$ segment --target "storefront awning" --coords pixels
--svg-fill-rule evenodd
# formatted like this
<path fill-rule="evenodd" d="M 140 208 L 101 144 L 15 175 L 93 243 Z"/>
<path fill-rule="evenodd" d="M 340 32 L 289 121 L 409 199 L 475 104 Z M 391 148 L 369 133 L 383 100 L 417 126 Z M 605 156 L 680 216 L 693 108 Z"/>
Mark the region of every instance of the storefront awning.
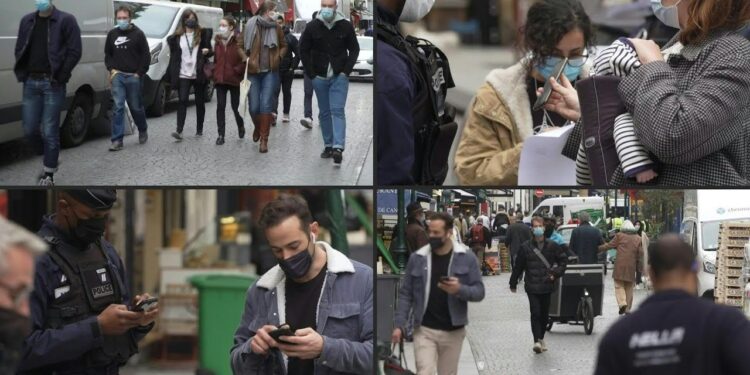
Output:
<path fill-rule="evenodd" d="M 455 192 L 459 194 L 464 197 L 475 197 L 475 195 L 467 192 L 463 190 L 459 189 L 451 189 Z"/>

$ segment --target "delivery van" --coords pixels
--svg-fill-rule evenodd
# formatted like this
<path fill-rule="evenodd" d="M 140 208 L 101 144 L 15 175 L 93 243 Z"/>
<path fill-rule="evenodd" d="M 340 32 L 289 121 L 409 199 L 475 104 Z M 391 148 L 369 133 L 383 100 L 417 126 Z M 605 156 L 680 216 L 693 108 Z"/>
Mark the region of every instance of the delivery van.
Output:
<path fill-rule="evenodd" d="M 596 226 L 601 222 L 606 219 L 606 211 L 603 197 L 557 197 L 553 198 L 548 198 L 544 200 L 533 210 L 531 215 L 524 218 L 525 223 L 530 224 L 533 216 L 540 216 L 544 217 L 551 216 L 563 218 L 563 224 L 570 224 L 578 223 L 578 214 L 583 211 L 587 211 L 590 216 L 592 225 Z"/>

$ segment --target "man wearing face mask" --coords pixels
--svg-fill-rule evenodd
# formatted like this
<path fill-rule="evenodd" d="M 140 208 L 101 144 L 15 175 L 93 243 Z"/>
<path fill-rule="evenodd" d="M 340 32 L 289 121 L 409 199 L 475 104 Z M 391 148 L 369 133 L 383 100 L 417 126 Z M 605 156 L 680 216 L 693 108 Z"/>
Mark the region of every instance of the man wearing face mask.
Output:
<path fill-rule="evenodd" d="M 316 241 L 319 231 L 319 224 L 313 220 L 306 201 L 299 196 L 282 196 L 264 206 L 259 221 L 271 249 L 279 264 L 264 274 L 247 292 L 246 307 L 234 339 L 234 345 L 231 351 L 231 366 L 235 374 L 364 374 L 373 371 L 373 274 L 371 268 L 350 259 L 324 242 Z M 283 335 L 275 339 L 269 334 L 283 325 L 288 325 L 294 335 Z"/>
<path fill-rule="evenodd" d="M 137 344 L 153 327 L 159 308 L 138 312 L 130 310 L 141 301 L 151 297 L 146 293 L 131 299 L 123 263 L 113 246 L 103 238 L 109 212 L 116 200 L 116 191 L 107 189 L 61 190 L 56 205 L 56 213 L 45 218 L 38 235 L 49 244 L 50 250 L 37 261 L 30 306 L 32 330 L 24 342 L 23 358 L 19 368 L 21 374 L 116 374 L 132 355 L 138 352 Z"/>
<path fill-rule="evenodd" d="M 28 231 L 0 216 L 0 374 L 10 374 L 16 372 L 17 365 L 20 360 L 24 339 L 29 333 L 31 329 L 31 324 L 29 316 L 29 295 L 33 289 L 34 267 L 35 257 L 45 252 L 48 248 L 44 242 Z"/>
<path fill-rule="evenodd" d="M 465 327 L 468 323 L 468 302 L 479 302 L 484 299 L 485 291 L 476 256 L 452 238 L 453 219 L 448 213 L 438 213 L 431 217 L 429 225 L 429 245 L 423 247 L 410 256 L 400 287 L 397 307 L 394 320 L 395 329 L 392 334 L 392 342 L 397 343 L 402 340 L 410 313 L 413 312 L 414 340 L 417 374 L 457 374 L 458 362 L 466 332 Z"/>
<path fill-rule="evenodd" d="M 300 44 L 300 52 L 305 72 L 312 80 L 312 85 L 318 102 L 319 112 L 319 119 L 325 147 L 320 158 L 332 158 L 335 165 L 341 165 L 345 147 L 346 125 L 345 108 L 349 84 L 349 77 L 354 69 L 360 49 L 353 26 L 338 10 L 338 0 L 321 0 L 321 8 L 316 18 L 309 23 L 301 37 Z"/>
<path fill-rule="evenodd" d="M 61 11 L 48 0 L 35 0 L 36 11 L 25 16 L 21 20 L 15 48 L 15 61 L 14 72 L 19 82 L 23 83 L 23 108 L 22 119 L 25 136 L 37 154 L 43 156 L 43 173 L 38 181 L 40 186 L 54 186 L 54 174 L 57 170 L 60 147 L 59 131 L 60 127 L 60 112 L 65 104 L 66 92 L 66 85 L 82 55 L 81 33 L 76 19 L 73 15 Z"/>
<path fill-rule="evenodd" d="M 538 354 L 548 350 L 544 341 L 545 329 L 549 319 L 550 298 L 554 287 L 555 280 L 563 276 L 567 263 L 567 256 L 561 247 L 549 239 L 545 237 L 545 226 L 544 219 L 539 216 L 532 218 L 532 228 L 533 238 L 523 244 L 517 256 L 510 280 L 510 290 L 516 294 L 519 277 L 525 272 L 525 288 L 529 301 L 531 320 L 531 325 L 534 342 L 533 351 Z"/>
<path fill-rule="evenodd" d="M 143 144 L 148 140 L 145 110 L 142 101 L 142 90 L 143 78 L 148 71 L 151 59 L 149 45 L 144 33 L 135 25 L 131 23 L 133 10 L 127 6 L 121 6 L 115 12 L 117 25 L 108 33 L 105 45 L 105 64 L 110 74 L 110 81 L 114 103 L 112 125 L 112 133 L 110 151 L 121 151 L 123 147 L 125 112 L 125 102 L 127 101 L 133 119 L 139 131 L 139 143 Z"/>
<path fill-rule="evenodd" d="M 750 322 L 739 309 L 716 304 L 698 297 L 697 273 L 699 265 L 696 260 L 691 246 L 683 241 L 676 235 L 666 235 L 649 246 L 649 274 L 655 293 L 643 302 L 637 311 L 622 318 L 611 327 L 600 343 L 595 375 L 624 375 L 628 374 L 649 375 L 707 374 L 728 375 L 750 374 L 750 362 L 747 358 L 750 335 Z"/>

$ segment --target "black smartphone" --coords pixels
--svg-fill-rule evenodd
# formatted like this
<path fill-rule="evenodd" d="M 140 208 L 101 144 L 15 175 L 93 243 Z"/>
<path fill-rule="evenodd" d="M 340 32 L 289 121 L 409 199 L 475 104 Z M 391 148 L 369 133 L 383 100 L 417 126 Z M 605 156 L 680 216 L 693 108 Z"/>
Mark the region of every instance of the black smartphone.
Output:
<path fill-rule="evenodd" d="M 441 276 L 439 280 L 441 282 L 449 282 L 451 278 L 448 276 Z"/>
<path fill-rule="evenodd" d="M 280 343 L 291 345 L 295 345 L 295 344 L 282 340 L 278 339 L 282 336 L 292 336 L 296 335 L 294 333 L 288 325 L 284 325 L 268 333 L 275 340 Z"/>
<path fill-rule="evenodd" d="M 145 311 L 143 312 L 148 312 L 155 308 L 158 302 L 158 298 L 154 297 L 153 297 L 141 301 L 133 307 L 131 311 L 138 312 Z"/>
<path fill-rule="evenodd" d="M 534 112 L 535 111 L 540 109 L 546 104 L 550 97 L 552 92 L 552 88 L 551 84 L 548 79 L 545 83 L 542 95 L 538 97 L 533 107 Z M 552 78 L 559 82 L 560 77 L 564 70 L 564 69 L 568 62 L 568 58 L 564 58 L 554 67 Z"/>

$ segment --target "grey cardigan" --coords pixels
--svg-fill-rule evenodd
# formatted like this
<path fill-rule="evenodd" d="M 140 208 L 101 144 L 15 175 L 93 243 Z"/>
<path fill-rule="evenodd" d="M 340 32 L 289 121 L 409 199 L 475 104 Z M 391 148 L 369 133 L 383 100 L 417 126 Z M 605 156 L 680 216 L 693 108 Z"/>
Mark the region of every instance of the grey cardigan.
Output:
<path fill-rule="evenodd" d="M 649 151 L 655 155 L 662 164 L 658 171 L 659 175 L 652 183 L 659 185 L 690 187 L 705 186 L 747 186 L 750 182 L 750 41 L 734 31 L 716 31 L 700 43 L 685 46 L 680 54 L 671 56 L 667 62 L 657 61 L 644 65 L 622 80 L 619 87 L 619 93 L 629 111 L 633 114 L 637 137 Z M 612 185 L 618 186 L 624 183 L 622 171 L 619 167 L 613 177 Z M 672 47 L 678 40 L 679 34 L 664 47 Z"/>
<path fill-rule="evenodd" d="M 410 256 L 403 278 L 401 282 L 394 321 L 396 327 L 405 328 L 410 311 L 414 310 L 414 328 L 420 327 L 427 305 L 426 297 L 429 296 L 431 281 L 431 249 L 428 244 Z M 458 278 L 462 286 L 457 295 L 448 295 L 448 306 L 453 326 L 462 326 L 468 324 L 467 302 L 478 302 L 484 299 L 485 291 L 476 256 L 472 252 L 468 252 L 465 246 L 453 241 L 453 253 L 449 265 L 449 275 Z"/>
<path fill-rule="evenodd" d="M 332 248 L 326 242 L 317 242 L 327 250 L 327 271 L 317 310 L 317 332 L 323 336 L 324 342 L 323 352 L 315 362 L 315 375 L 362 374 L 372 372 L 373 360 L 373 273 L 370 267 L 351 260 L 345 255 Z M 274 350 L 267 356 L 256 355 L 250 350 L 249 341 L 258 329 L 267 324 L 278 325 L 285 321 L 285 275 L 278 265 L 266 273 L 248 290 L 245 311 L 235 335 L 230 357 L 232 369 L 235 374 L 286 374 L 287 358 L 278 350 Z"/>

